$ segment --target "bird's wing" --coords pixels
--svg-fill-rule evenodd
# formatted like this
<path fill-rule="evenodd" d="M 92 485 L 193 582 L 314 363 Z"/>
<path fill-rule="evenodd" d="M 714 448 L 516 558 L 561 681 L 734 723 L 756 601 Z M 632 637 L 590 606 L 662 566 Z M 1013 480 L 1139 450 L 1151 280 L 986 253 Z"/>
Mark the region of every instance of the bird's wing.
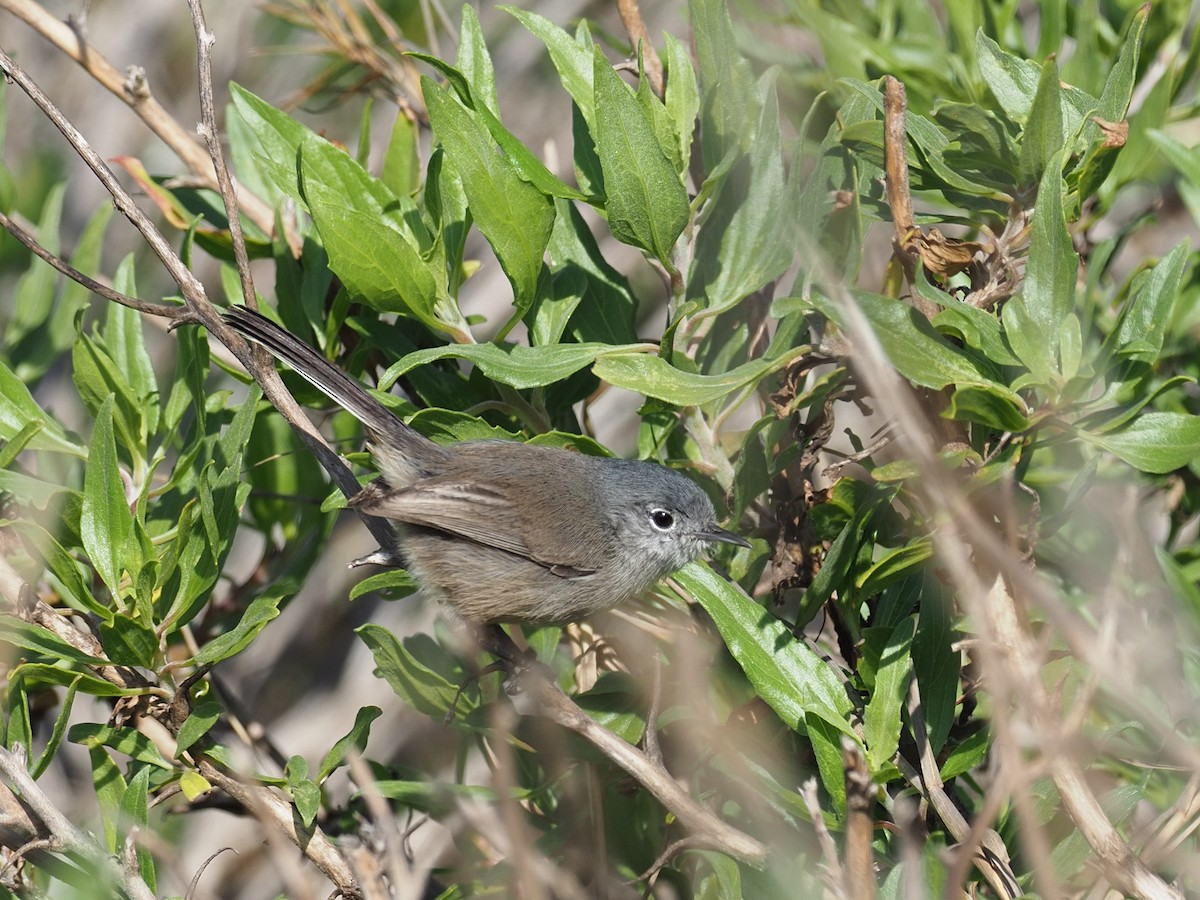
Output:
<path fill-rule="evenodd" d="M 604 561 L 606 548 L 597 546 L 596 540 L 581 540 L 575 523 L 567 520 L 566 510 L 560 507 L 548 510 L 532 528 L 526 527 L 510 499 L 514 486 L 504 483 L 475 479 L 469 482 L 459 478 L 436 477 L 424 480 L 407 488 L 368 495 L 355 505 L 367 512 L 408 524 L 432 528 L 527 558 L 561 577 L 579 577 L 593 573 Z"/>

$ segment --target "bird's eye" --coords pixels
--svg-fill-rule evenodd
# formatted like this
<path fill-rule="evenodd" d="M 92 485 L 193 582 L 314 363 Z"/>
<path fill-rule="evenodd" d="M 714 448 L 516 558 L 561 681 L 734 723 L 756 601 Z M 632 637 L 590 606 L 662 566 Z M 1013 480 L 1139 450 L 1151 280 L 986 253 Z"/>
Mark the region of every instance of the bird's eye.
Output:
<path fill-rule="evenodd" d="M 653 526 L 660 531 L 667 531 L 674 527 L 675 523 L 675 518 L 673 514 L 667 510 L 660 508 L 655 508 L 650 511 L 650 516 Z"/>

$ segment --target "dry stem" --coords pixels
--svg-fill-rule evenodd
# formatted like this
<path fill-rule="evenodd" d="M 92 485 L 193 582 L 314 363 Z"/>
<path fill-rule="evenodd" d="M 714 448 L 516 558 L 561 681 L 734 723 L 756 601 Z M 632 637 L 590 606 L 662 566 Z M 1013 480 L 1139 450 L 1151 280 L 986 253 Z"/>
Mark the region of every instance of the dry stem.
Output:
<path fill-rule="evenodd" d="M 78 64 L 101 85 L 129 106 L 159 138 L 165 142 L 191 172 L 200 178 L 206 186 L 216 190 L 218 183 L 211 160 L 192 134 L 170 115 L 153 96 L 144 78 L 131 78 L 111 64 L 101 53 L 87 43 L 82 31 L 57 19 L 40 4 L 29 0 L 0 0 L 0 10 L 6 10 L 18 17 Z M 239 192 L 240 209 L 266 234 L 273 232 L 273 212 L 264 202 L 250 192 L 243 190 Z"/>

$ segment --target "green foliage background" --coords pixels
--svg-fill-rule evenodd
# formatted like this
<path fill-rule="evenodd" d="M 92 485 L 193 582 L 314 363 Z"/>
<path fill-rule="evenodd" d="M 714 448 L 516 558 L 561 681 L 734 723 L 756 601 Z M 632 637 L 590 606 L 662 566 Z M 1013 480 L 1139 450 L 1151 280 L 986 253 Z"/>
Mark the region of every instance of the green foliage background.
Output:
<path fill-rule="evenodd" d="M 416 53 L 428 123 L 400 112 L 391 129 L 318 135 L 252 85 L 229 85 L 225 127 L 238 180 L 281 212 L 275 236 L 249 227 L 260 301 L 284 325 L 369 384 L 414 427 L 442 442 L 494 436 L 604 453 L 584 412 L 602 387 L 641 394 L 636 453 L 687 471 L 755 544 L 687 568 L 632 614 L 596 622 L 599 679 L 586 674 L 590 634 L 545 627 L 524 635 L 581 707 L 630 743 L 656 735 L 671 769 L 702 802 L 773 850 L 761 870 L 712 849 L 683 848 L 647 877 L 662 851 L 686 833 L 610 761 L 532 718 L 503 723 L 507 702 L 492 679 L 468 689 L 451 726 L 429 733 L 439 752 L 397 752 L 370 739 L 381 710 L 341 685 L 345 737 L 329 734 L 319 761 L 277 745 L 247 762 L 230 693 L 196 671 L 224 672 L 301 609 L 288 603 L 313 577 L 344 502 L 257 391 L 197 327 L 175 330 L 172 364 L 152 362 L 139 314 L 98 300 L 2 243 L 6 292 L 0 388 L 0 483 L 6 563 L 45 605 L 78 615 L 109 663 L 138 673 L 122 687 L 7 595 L 4 747 L 23 748 L 36 777 L 55 768 L 70 744 L 85 749 L 95 835 L 110 854 L 134 825 L 169 842 L 184 840 L 163 807 L 202 808 L 212 799 L 198 760 L 231 766 L 286 796 L 303 828 L 359 837 L 369 814 L 361 772 L 348 789 L 344 769 L 359 751 L 396 817 L 436 821 L 451 836 L 437 857 L 415 859 L 442 897 L 513 893 L 553 871 L 562 895 L 671 891 L 697 897 L 819 896 L 824 889 L 813 813 L 798 788 L 815 777 L 821 824 L 839 838 L 848 818 L 842 740 L 859 748 L 874 786 L 871 841 L 881 897 L 948 891 L 947 849 L 959 840 L 935 810 L 918 755 L 926 745 L 957 807 L 998 832 L 1020 891 L 1082 894 L 1096 878 L 1096 858 L 1058 795 L 1045 761 L 1065 752 L 1087 770 L 1107 816 L 1160 877 L 1200 891 L 1191 832 L 1180 824 L 1171 853 L 1155 850 L 1153 822 L 1194 799 L 1200 556 L 1196 545 L 1200 288 L 1191 240 L 1200 217 L 1200 152 L 1194 148 L 1199 57 L 1187 4 L 789 2 L 767 5 L 691 0 L 688 32 L 654 37 L 667 74 L 664 96 L 612 67 L 633 52 L 608 21 L 557 22 L 524 8 L 506 11 L 537 42 L 572 113 L 571 165 L 556 173 L 506 125 L 488 35 L 470 6 L 462 7 L 455 54 Z M 962 508 L 981 514 L 1039 590 L 1017 601 L 1042 654 L 1042 681 L 1071 728 L 1057 734 L 976 655 L 980 628 L 939 542 Z M 357 632 L 398 703 L 439 721 L 471 667 L 445 625 L 407 636 L 367 622 Z M 888 243 L 893 216 L 884 187 L 883 74 L 905 84 L 909 176 L 921 234 L 975 242 L 961 271 L 922 259 L 909 284 Z M 181 226 L 171 234 L 185 260 L 210 266 L 213 301 L 241 302 L 219 198 L 160 178 L 144 183 Z M 865 320 L 887 365 L 916 390 L 959 507 L 939 504 L 902 439 L 882 447 L 878 428 L 902 434 L 871 371 Z M 80 232 L 59 238 L 64 186 L 21 200 L 45 246 L 69 245 L 74 266 L 97 273 L 113 210 L 104 203 Z M 462 309 L 482 237 L 512 289 L 503 316 L 484 323 Z M 87 860 L 64 851 L 27 868 L 20 878 L 100 897 Z M 460 804 L 500 808 L 550 869 L 533 868 Z M 81 708 L 82 697 L 127 698 L 170 731 L 174 755 L 103 703 Z M 366 577 L 349 597 L 408 598 L 416 585 L 399 569 Z M 137 866 L 152 890 L 185 891 L 154 845 L 142 847 Z M 361 72 L 335 54 L 321 75 L 329 92 L 353 84 Z M 115 287 L 138 296 L 143 275 L 128 257 L 110 271 Z M 21 159 L 0 164 L 0 208 L 11 209 Z M 9 125 L 33 113 L 10 86 L 1 107 Z M 356 427 L 341 412 L 326 417 L 330 435 L 352 443 Z M 637 249 L 659 279 L 631 270 L 617 243 Z M 319 409 L 327 402 L 285 372 L 297 399 Z M 998 889 L 970 866 L 958 873 L 989 897 Z M 69 372 L 73 399 L 48 401 Z M 975 545 L 980 570 L 997 564 Z"/>

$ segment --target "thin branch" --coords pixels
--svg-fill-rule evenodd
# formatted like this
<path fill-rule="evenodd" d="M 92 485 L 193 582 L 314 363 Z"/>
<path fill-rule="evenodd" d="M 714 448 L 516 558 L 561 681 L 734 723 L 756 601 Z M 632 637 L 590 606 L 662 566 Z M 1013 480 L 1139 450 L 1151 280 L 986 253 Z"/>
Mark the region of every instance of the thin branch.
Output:
<path fill-rule="evenodd" d="M 1002 897 L 1015 898 L 1023 892 L 1010 865 L 1008 850 L 999 834 L 990 827 L 979 829 L 977 849 L 974 843 L 975 832 L 963 814 L 947 793 L 926 730 L 918 683 L 914 678 L 910 684 L 907 704 L 910 721 L 920 760 L 920 774 L 901 755 L 896 757 L 898 767 L 908 782 L 921 791 L 954 839 L 960 843 L 966 843 L 973 856 L 973 861 L 995 892 Z"/>
<path fill-rule="evenodd" d="M 842 737 L 842 755 L 846 794 L 845 885 L 845 894 L 855 900 L 873 900 L 876 896 L 876 883 L 873 851 L 872 847 L 874 826 L 872 811 L 875 805 L 876 793 L 861 747 L 847 737 Z"/>
<path fill-rule="evenodd" d="M 23 752 L 10 750 L 0 747 L 0 773 L 40 819 L 52 836 L 64 850 L 69 850 L 87 858 L 115 884 L 119 884 L 132 900 L 154 900 L 154 894 L 140 876 L 135 868 L 131 871 L 108 856 L 102 847 L 87 833 L 73 825 L 38 786 L 27 770 Z"/>
<path fill-rule="evenodd" d="M 812 820 L 818 843 L 821 849 L 821 861 L 822 879 L 828 891 L 834 896 L 835 900 L 843 900 L 846 896 L 844 890 L 846 883 L 844 871 L 838 858 L 837 849 L 833 839 L 829 832 L 824 819 L 824 814 L 819 804 L 816 778 L 810 777 L 801 786 L 800 794 Z"/>
<path fill-rule="evenodd" d="M 129 106 L 160 139 L 164 141 L 189 170 L 202 179 L 207 187 L 217 189 L 218 183 L 208 156 L 192 134 L 174 118 L 153 96 L 141 71 L 133 69 L 123 73 L 94 48 L 87 44 L 80 25 L 73 27 L 57 19 L 41 5 L 31 0 L 0 0 L 0 10 L 6 10 L 22 20 L 66 55 L 76 62 L 101 85 Z M 264 233 L 271 234 L 274 228 L 274 216 L 271 208 L 251 192 L 243 190 L 238 193 L 241 209 Z"/>
<path fill-rule="evenodd" d="M 317 826 L 306 832 L 299 829 L 293 806 L 269 788 L 256 784 L 241 781 L 206 758 L 200 758 L 199 769 L 201 775 L 271 827 L 271 831 L 285 836 L 335 884 L 346 898 L 359 898 L 361 894 L 357 879 L 345 858 L 328 836 Z"/>
<path fill-rule="evenodd" d="M 585 739 L 615 764 L 631 775 L 688 829 L 697 842 L 756 866 L 763 866 L 769 851 L 762 843 L 729 825 L 694 800 L 663 766 L 655 764 L 644 753 L 596 723 L 550 681 L 531 669 L 523 674 L 511 700 L 523 715 L 541 715 Z"/>
<path fill-rule="evenodd" d="M 12 219 L 0 211 L 0 225 L 35 255 L 50 265 L 60 273 L 82 285 L 94 294 L 148 315 L 173 319 L 186 312 L 181 306 L 154 303 L 124 294 L 91 278 L 45 248 L 28 232 Z"/>
<path fill-rule="evenodd" d="M 224 156 L 217 126 L 213 94 L 211 51 L 216 37 L 208 30 L 200 0 L 188 0 L 196 37 L 198 85 L 202 120 L 197 129 L 206 142 L 227 217 L 237 270 L 240 278 L 244 304 L 257 310 L 257 298 L 252 278 L 236 193 Z"/>
<path fill-rule="evenodd" d="M 635 60 L 640 52 L 643 68 L 656 95 L 661 98 L 664 96 L 664 75 L 663 66 L 651 40 L 639 7 L 637 0 L 616 0 L 618 13 L 632 43 Z"/>

